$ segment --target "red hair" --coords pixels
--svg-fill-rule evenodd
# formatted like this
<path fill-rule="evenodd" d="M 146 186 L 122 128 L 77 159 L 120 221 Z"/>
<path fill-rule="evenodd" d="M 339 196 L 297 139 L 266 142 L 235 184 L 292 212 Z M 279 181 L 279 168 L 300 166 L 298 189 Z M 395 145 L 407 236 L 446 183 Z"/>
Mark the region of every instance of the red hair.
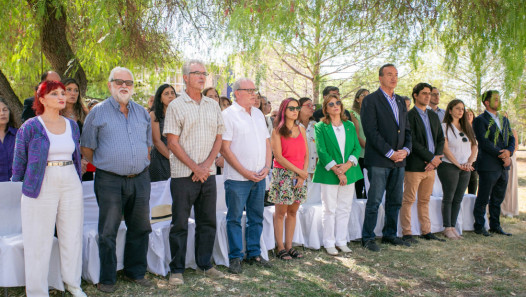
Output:
<path fill-rule="evenodd" d="M 39 98 L 41 98 L 48 94 L 52 91 L 56 89 L 61 88 L 65 91 L 65 87 L 61 82 L 55 81 L 43 81 L 38 87 L 35 93 L 33 106 L 32 107 L 35 112 L 36 115 L 41 115 L 44 111 L 45 110 L 44 105 L 40 102 Z"/>

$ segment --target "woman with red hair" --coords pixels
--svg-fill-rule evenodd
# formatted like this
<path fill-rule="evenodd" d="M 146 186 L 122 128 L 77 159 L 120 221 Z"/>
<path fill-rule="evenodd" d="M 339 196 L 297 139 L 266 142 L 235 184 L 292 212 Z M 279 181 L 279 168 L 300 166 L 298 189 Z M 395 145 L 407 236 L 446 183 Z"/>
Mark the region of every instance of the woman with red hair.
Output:
<path fill-rule="evenodd" d="M 48 296 L 48 274 L 55 224 L 57 229 L 62 278 L 68 291 L 74 296 L 86 296 L 80 287 L 81 279 L 82 253 L 83 205 L 81 179 L 81 164 L 79 143 L 80 135 L 79 128 L 75 121 L 61 116 L 60 111 L 66 107 L 65 87 L 62 83 L 54 81 L 42 82 L 36 92 L 33 107 L 37 116 L 26 121 L 18 131 L 15 146 L 12 181 L 23 181 L 22 191 L 21 210 L 27 296 Z"/>
<path fill-rule="evenodd" d="M 296 99 L 288 98 L 281 103 L 275 122 L 271 137 L 271 144 L 274 157 L 274 168 L 272 174 L 272 180 L 269 192 L 269 201 L 275 204 L 274 223 L 274 233 L 278 252 L 277 257 L 283 260 L 289 260 L 293 258 L 301 258 L 304 256 L 292 247 L 292 243 L 296 222 L 296 213 L 301 203 L 305 202 L 306 198 L 306 187 L 304 183 L 308 176 L 308 152 L 305 129 L 296 123 L 300 109 L 299 103 Z M 285 243 L 283 243 L 283 227 L 285 221 Z"/>

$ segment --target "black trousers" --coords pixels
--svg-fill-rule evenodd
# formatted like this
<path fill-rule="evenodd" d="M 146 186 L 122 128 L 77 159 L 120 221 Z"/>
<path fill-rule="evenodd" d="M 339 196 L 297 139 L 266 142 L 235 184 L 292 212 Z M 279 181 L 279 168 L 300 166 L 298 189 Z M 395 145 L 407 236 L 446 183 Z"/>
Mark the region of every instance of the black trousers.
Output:
<path fill-rule="evenodd" d="M 444 162 L 438 166 L 437 172 L 442 186 L 443 194 L 442 205 L 441 207 L 444 227 L 455 227 L 463 198 L 465 192 L 469 182 L 470 172 L 461 170 L 456 166 L 448 162 Z"/>
<path fill-rule="evenodd" d="M 146 272 L 147 266 L 147 255 L 149 236 L 151 231 L 149 202 L 150 198 L 150 178 L 147 170 L 135 177 L 131 178 L 116 176 L 101 170 L 97 170 L 95 175 L 94 188 L 99 208 L 99 223 L 98 228 L 99 236 L 100 284 L 116 284 L 117 261 L 116 252 L 116 238 L 123 214 L 127 228 L 124 255 L 124 274 L 133 279 L 143 279 Z"/>
<path fill-rule="evenodd" d="M 217 193 L 215 176 L 210 176 L 204 183 L 198 182 L 192 182 L 191 177 L 177 178 L 172 178 L 170 186 L 172 201 L 172 225 L 169 236 L 171 256 L 170 269 L 172 273 L 183 273 L 185 269 L 185 263 L 187 246 L 188 226 L 188 220 L 193 205 L 194 209 L 196 227 L 195 234 L 195 257 L 197 266 L 203 270 L 207 270 L 212 267 L 211 260 L 215 238 L 216 230 L 216 199 Z"/>
<path fill-rule="evenodd" d="M 508 171 L 503 168 L 498 171 L 478 171 L 479 179 L 479 188 L 473 212 L 475 221 L 474 226 L 475 231 L 484 228 L 485 222 L 486 207 L 489 203 L 489 223 L 490 229 L 496 229 L 500 227 L 500 220 L 499 218 L 501 210 L 500 206 L 504 199 L 508 180 Z"/>

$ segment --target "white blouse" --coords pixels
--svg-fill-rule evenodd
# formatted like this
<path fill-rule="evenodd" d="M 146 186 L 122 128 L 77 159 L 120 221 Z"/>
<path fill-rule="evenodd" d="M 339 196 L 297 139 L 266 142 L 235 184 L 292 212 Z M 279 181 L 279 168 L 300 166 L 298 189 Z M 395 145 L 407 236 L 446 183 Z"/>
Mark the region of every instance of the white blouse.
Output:
<path fill-rule="evenodd" d="M 461 164 L 463 164 L 467 162 L 471 154 L 471 147 L 472 145 L 467 135 L 461 136 L 460 135 L 461 132 L 453 125 L 450 126 L 452 127 L 448 129 L 446 134 L 446 123 L 442 123 L 442 128 L 444 132 L 445 137 L 448 142 L 448 147 L 450 151 L 455 157 L 457 161 Z M 443 160 L 444 162 L 453 163 L 444 155 Z"/>
<path fill-rule="evenodd" d="M 314 173 L 316 166 L 318 156 L 317 154 L 315 136 L 315 127 L 314 127 L 316 123 L 315 121 L 310 121 L 308 125 L 308 127 L 304 127 L 302 123 L 298 124 L 301 125 L 306 131 L 307 145 L 309 153 L 309 158 L 308 173 Z"/>
<path fill-rule="evenodd" d="M 342 160 L 345 160 L 345 147 L 346 135 L 345 128 L 343 124 L 341 124 L 341 125 L 337 127 L 333 125 L 332 126 L 337 139 L 338 144 L 342 155 Z"/>

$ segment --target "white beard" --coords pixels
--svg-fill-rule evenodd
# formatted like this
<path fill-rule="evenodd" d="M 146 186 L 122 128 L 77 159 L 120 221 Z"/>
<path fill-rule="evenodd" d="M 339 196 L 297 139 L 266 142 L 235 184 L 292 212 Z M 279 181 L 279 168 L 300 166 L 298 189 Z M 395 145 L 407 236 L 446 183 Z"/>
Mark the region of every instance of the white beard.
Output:
<path fill-rule="evenodd" d="M 130 99 L 133 94 L 133 91 L 131 91 L 128 89 L 124 87 L 118 88 L 113 88 L 112 86 L 111 93 L 113 97 L 118 103 L 127 104 L 129 104 L 128 103 Z M 122 89 L 128 90 L 128 93 L 126 94 L 121 94 L 120 91 Z"/>

